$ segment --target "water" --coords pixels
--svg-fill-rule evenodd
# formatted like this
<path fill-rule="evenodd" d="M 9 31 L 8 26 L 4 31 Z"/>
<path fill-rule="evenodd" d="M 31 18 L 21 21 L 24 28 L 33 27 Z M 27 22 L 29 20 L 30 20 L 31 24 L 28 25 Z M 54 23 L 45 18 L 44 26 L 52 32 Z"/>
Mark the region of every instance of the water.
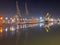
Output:
<path fill-rule="evenodd" d="M 56 24 L 57 23 L 49 23 L 47 24 L 41 23 L 37 24 L 28 24 L 20 25 L 17 27 L 13 25 L 11 25 L 4 27 L 0 27 L 0 45 L 60 45 L 60 23 Z M 19 28 L 19 29 L 16 28 L 20 27 Z"/>

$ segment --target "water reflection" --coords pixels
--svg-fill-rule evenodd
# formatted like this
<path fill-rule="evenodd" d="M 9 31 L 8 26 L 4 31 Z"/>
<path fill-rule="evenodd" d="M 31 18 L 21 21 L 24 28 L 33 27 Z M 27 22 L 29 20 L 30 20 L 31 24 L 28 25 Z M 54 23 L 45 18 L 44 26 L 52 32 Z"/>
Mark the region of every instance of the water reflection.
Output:
<path fill-rule="evenodd" d="M 30 34 L 28 28 L 27 28 L 25 32 L 24 44 L 24 45 L 28 45 L 28 41 L 30 37 Z"/>
<path fill-rule="evenodd" d="M 3 32 L 3 28 L 1 26 L 0 28 L 0 33 L 2 33 Z"/>
<path fill-rule="evenodd" d="M 0 27 L 0 37 L 3 37 L 3 33 L 2 35 L 3 32 L 3 28 L 1 27 Z"/>
<path fill-rule="evenodd" d="M 50 28 L 51 25 L 52 27 L 53 23 L 47 23 L 46 25 L 45 23 L 45 28 L 46 32 L 48 32 Z"/>
<path fill-rule="evenodd" d="M 17 30 L 16 37 L 16 45 L 20 45 L 19 44 L 21 41 L 21 36 L 22 30 Z M 19 42 L 19 40 L 20 40 L 20 41 Z"/>
<path fill-rule="evenodd" d="M 45 23 L 33 24 L 26 24 L 20 25 L 14 26 L 16 25 L 10 25 L 6 27 L 2 27 L 1 25 L 0 30 L 0 37 L 3 37 L 3 34 L 6 35 L 4 34 L 8 35 L 8 31 L 11 35 L 13 35 L 17 33 L 17 35 L 18 35 L 19 32 L 21 35 L 21 30 L 25 29 L 29 30 L 26 28 L 33 28 L 39 25 L 40 27 L 41 29 L 41 27 L 45 28 L 46 32 L 49 32 L 51 26 L 57 24 L 53 22 L 50 23 Z M 59 25 L 60 23 L 60 22 L 58 23 Z M 28 33 L 28 31 L 25 32 Z M 26 33 L 26 35 L 27 35 L 27 34 Z M 17 37 L 18 37 L 18 36 L 17 36 Z"/>
<path fill-rule="evenodd" d="M 36 39 L 35 37 L 40 36 L 40 37 L 43 37 L 41 38 L 42 41 L 42 38 L 45 39 L 43 38 L 44 37 L 44 34 L 45 34 L 46 37 L 49 33 L 48 34 L 47 33 L 42 34 L 42 33 L 40 33 L 39 31 L 43 30 L 41 31 L 50 32 L 52 26 L 57 25 L 57 24 L 60 25 L 60 22 L 59 23 L 51 22 L 51 23 L 38 23 L 38 24 L 23 24 L 23 25 L 17 25 L 16 27 L 15 25 L 9 25 L 10 26 L 2 27 L 2 26 L 0 27 L 0 39 L 5 39 L 6 38 L 6 40 L 9 40 L 9 43 L 11 43 L 11 45 L 14 45 L 15 44 L 15 45 L 29 45 L 30 41 L 35 38 Z M 43 28 L 42 30 L 41 28 Z M 32 42 L 35 43 L 35 42 Z M 37 27 L 39 27 L 37 28 Z M 36 31 L 34 32 L 34 31 Z M 31 38 L 33 38 L 31 39 Z M 13 41 L 11 42 L 11 41 Z M 12 43 L 12 42 L 14 42 Z M 13 43 L 15 43 L 13 44 Z M 51 33 L 50 34 L 51 34 Z M 34 37 L 35 36 L 35 37 Z"/>

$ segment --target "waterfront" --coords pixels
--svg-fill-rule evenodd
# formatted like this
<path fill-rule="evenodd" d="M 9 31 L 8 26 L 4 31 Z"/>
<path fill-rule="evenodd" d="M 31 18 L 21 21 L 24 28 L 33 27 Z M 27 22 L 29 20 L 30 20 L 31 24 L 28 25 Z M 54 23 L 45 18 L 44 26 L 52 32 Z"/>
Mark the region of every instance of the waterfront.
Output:
<path fill-rule="evenodd" d="M 48 26 L 50 25 L 47 26 L 48 25 L 46 24 L 40 23 L 38 24 L 31 24 L 19 25 L 20 28 L 18 29 L 16 29 L 16 27 L 11 25 L 8 27 L 0 27 L 0 45 L 60 45 L 60 25 L 58 24 L 53 24 L 54 23 L 49 24 L 52 26 Z M 48 30 L 49 31 L 46 31 L 46 27 L 48 27 L 49 27 Z M 52 25 L 51 25 L 51 24 L 52 24 Z"/>

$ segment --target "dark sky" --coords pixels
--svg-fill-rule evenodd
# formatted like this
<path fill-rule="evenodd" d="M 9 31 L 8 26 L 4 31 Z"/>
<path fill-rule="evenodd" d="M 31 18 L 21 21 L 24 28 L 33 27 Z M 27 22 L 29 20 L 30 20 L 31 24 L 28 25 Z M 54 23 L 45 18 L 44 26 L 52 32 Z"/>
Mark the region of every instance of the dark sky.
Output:
<path fill-rule="evenodd" d="M 18 0 L 20 9 L 21 11 L 21 15 L 24 16 L 25 16 L 25 6 L 24 8 L 25 1 L 27 3 L 29 14 L 29 16 L 33 16 L 35 17 L 38 16 L 36 17 L 43 16 L 44 16 L 46 12 L 50 12 L 51 16 L 55 17 L 53 16 L 58 17 L 59 17 L 60 13 L 60 1 L 56 0 Z M 0 0 L 0 15 L 7 16 L 12 16 L 16 15 L 16 0 Z"/>

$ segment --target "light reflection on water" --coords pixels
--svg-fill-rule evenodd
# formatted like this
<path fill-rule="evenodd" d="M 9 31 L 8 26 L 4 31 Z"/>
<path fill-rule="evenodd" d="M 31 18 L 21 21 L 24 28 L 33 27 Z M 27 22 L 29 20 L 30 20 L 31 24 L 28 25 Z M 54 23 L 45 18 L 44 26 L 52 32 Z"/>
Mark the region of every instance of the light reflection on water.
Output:
<path fill-rule="evenodd" d="M 20 28 L 20 30 L 28 28 L 33 28 L 39 25 L 40 27 L 41 29 L 41 27 L 45 28 L 46 32 L 48 32 L 51 26 L 55 24 L 53 22 L 51 23 L 46 23 L 45 25 L 45 23 L 33 24 L 26 24 L 17 26 L 11 25 L 8 26 L 10 27 L 0 27 L 0 36 L 1 38 L 3 34 L 5 31 L 7 35 L 8 31 L 12 33 L 12 36 L 16 31 L 17 33 Z M 16 28 L 20 27 L 19 28 L 19 29 Z M 59 22 L 58 24 L 60 24 Z"/>
<path fill-rule="evenodd" d="M 41 30 L 41 28 L 44 28 L 45 32 L 49 32 L 50 31 L 50 27 L 54 26 L 54 25 L 57 25 L 56 23 L 53 23 L 53 22 L 52 23 L 39 23 L 39 24 L 24 24 L 24 25 L 19 25 L 19 26 L 10 25 L 6 27 L 0 27 L 0 39 L 3 39 L 3 38 L 9 38 L 11 41 L 14 40 L 14 42 L 13 43 L 15 43 L 13 44 L 12 43 L 10 45 L 14 45 L 15 44 L 15 45 L 18 45 L 21 44 L 21 45 L 28 45 L 29 42 L 31 41 L 31 38 L 33 41 L 32 37 L 35 38 L 34 36 L 36 36 L 37 37 L 38 35 L 37 35 L 38 33 L 41 33 L 39 32 Z M 58 26 L 60 23 L 58 23 Z M 39 29 L 37 28 L 39 26 Z M 43 38 L 44 36 L 41 36 Z M 36 30 L 34 31 L 35 28 Z M 37 32 L 38 29 L 39 31 Z M 44 35 L 46 35 L 45 33 Z M 42 30 L 43 31 L 43 29 Z M 37 34 L 36 33 L 37 32 Z M 12 36 L 10 37 L 10 36 Z M 17 38 L 15 39 L 15 38 Z M 19 28 L 18 27 L 19 27 Z M 18 28 L 18 29 L 17 29 Z M 36 32 L 35 32 L 36 31 Z M 43 34 L 42 34 L 43 35 Z M 46 38 L 46 37 L 45 38 Z M 30 41 L 29 41 L 30 40 Z M 10 43 L 10 42 L 9 42 Z"/>

